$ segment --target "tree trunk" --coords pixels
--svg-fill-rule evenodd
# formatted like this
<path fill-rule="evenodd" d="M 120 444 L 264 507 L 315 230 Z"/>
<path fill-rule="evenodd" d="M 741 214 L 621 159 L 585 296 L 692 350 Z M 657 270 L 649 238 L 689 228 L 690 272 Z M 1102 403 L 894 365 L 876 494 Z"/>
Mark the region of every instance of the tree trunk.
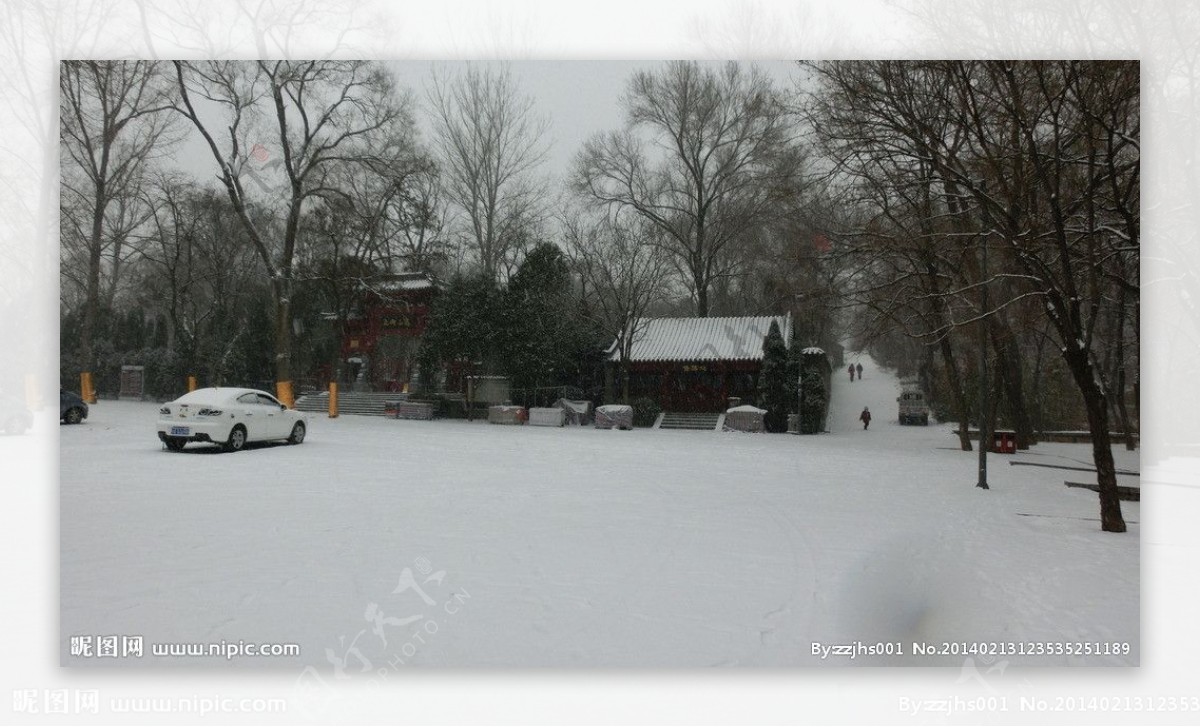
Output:
<path fill-rule="evenodd" d="M 1125 438 L 1125 450 L 1132 451 L 1136 449 L 1134 428 L 1128 412 L 1125 393 L 1126 389 L 1126 370 L 1123 365 L 1117 372 L 1117 389 L 1116 406 L 1119 419 Z"/>
<path fill-rule="evenodd" d="M 1124 329 L 1125 312 L 1127 304 L 1127 296 L 1126 289 L 1122 286 L 1118 299 L 1118 306 L 1114 318 L 1112 337 L 1115 348 L 1113 359 L 1113 367 L 1115 371 L 1116 393 L 1112 401 L 1116 418 L 1125 437 L 1125 448 L 1130 451 L 1135 449 L 1133 427 L 1128 412 L 1126 400 L 1126 375 Z"/>
<path fill-rule="evenodd" d="M 1032 422 L 1026 403 L 1023 381 L 1023 368 L 1016 340 L 1006 322 L 996 319 L 990 327 L 992 335 L 992 342 L 997 358 L 997 372 L 1003 385 L 1002 391 L 1007 404 L 1012 426 L 1016 434 L 1016 445 L 1018 449 L 1027 450 L 1036 441 Z"/>
<path fill-rule="evenodd" d="M 99 316 L 99 281 L 102 253 L 103 220 L 107 203 L 105 187 L 101 181 L 96 184 L 96 195 L 93 209 L 92 222 L 88 246 L 88 265 L 86 294 L 80 340 L 80 357 L 84 371 L 91 372 L 95 366 L 94 355 L 94 338 Z M 96 403 L 94 399 L 87 403 Z M 86 397 L 89 392 L 83 392 Z"/>
<path fill-rule="evenodd" d="M 291 385 L 291 345 L 292 341 L 291 320 L 291 301 L 285 294 L 276 296 L 275 315 L 275 377 L 277 388 L 282 384 Z"/>
<path fill-rule="evenodd" d="M 965 393 L 962 384 L 963 380 L 957 365 L 948 334 L 940 340 L 940 349 L 946 368 L 946 379 L 953 396 L 959 422 L 957 433 L 960 440 L 961 451 L 972 451 L 972 446 L 969 434 L 969 410 Z"/>
<path fill-rule="evenodd" d="M 1066 353 L 1066 360 L 1084 400 L 1090 428 L 1094 462 L 1097 472 L 1102 528 L 1103 532 L 1126 532 L 1117 490 L 1115 467 L 1111 449 L 1111 440 L 1109 432 L 1107 397 L 1096 381 L 1095 373 L 1085 352 L 1078 349 L 1072 349 Z"/>
<path fill-rule="evenodd" d="M 696 308 L 697 316 L 701 318 L 708 318 L 709 310 L 709 300 L 707 284 L 697 281 L 696 286 L 697 305 Z"/>

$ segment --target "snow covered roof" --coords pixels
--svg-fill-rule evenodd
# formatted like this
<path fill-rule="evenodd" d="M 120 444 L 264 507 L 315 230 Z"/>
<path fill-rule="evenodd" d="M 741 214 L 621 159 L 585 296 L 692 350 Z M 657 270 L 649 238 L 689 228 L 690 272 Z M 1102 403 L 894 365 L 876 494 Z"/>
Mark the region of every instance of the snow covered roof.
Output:
<path fill-rule="evenodd" d="M 825 351 L 821 348 L 817 347 L 805 347 L 801 353 L 805 355 L 824 355 Z"/>
<path fill-rule="evenodd" d="M 630 354 L 630 360 L 636 362 L 666 361 L 762 360 L 763 355 L 762 344 L 772 321 L 778 321 L 785 345 L 791 342 L 791 314 L 786 315 L 694 318 L 663 318 L 645 319 L 637 326 Z M 619 352 L 614 348 L 611 359 L 619 359 Z"/>
<path fill-rule="evenodd" d="M 385 279 L 369 284 L 368 288 L 385 293 L 403 292 L 432 289 L 436 284 L 432 277 L 424 273 L 414 273 L 409 272 L 392 275 Z"/>

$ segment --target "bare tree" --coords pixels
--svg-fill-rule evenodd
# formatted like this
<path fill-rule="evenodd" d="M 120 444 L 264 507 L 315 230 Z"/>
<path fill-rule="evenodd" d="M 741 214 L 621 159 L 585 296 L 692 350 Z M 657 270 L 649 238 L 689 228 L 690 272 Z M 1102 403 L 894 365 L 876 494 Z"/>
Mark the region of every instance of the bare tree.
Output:
<path fill-rule="evenodd" d="M 447 204 L 440 174 L 436 166 L 430 164 L 415 173 L 408 184 L 391 199 L 388 219 L 399 235 L 396 256 L 403 268 L 408 271 L 432 273 L 441 273 L 445 272 L 453 253 L 447 231 Z"/>
<path fill-rule="evenodd" d="M 427 220 L 409 220 L 407 199 L 418 194 L 432 169 L 428 160 L 418 157 L 393 159 L 391 163 L 376 165 L 339 165 L 333 169 L 331 181 L 341 192 L 313 205 L 304 234 L 303 256 L 298 262 L 297 276 L 322 302 L 324 312 L 332 312 L 339 339 L 345 335 L 349 320 L 365 293 L 373 289 L 407 259 L 409 234 L 419 234 L 408 229 L 410 224 L 427 224 Z M 337 355 L 332 363 L 336 379 L 341 380 L 341 357 Z"/>
<path fill-rule="evenodd" d="M 667 277 L 671 270 L 669 259 L 660 246 L 648 244 L 645 238 L 662 233 L 638 218 L 623 221 L 607 215 L 592 221 L 578 213 L 563 219 L 569 261 L 583 284 L 588 309 L 601 331 L 615 337 L 611 352 L 616 358 L 621 401 L 629 401 L 629 366 L 633 344 L 644 334 L 648 311 L 663 297 Z"/>
<path fill-rule="evenodd" d="M 412 120 L 394 90 L 393 80 L 378 64 L 358 61 L 223 61 L 196 63 L 175 61 L 180 102 L 176 109 L 190 120 L 203 137 L 219 169 L 218 177 L 262 262 L 271 283 L 274 307 L 276 389 L 282 400 L 292 402 L 292 305 L 295 266 L 305 205 L 312 199 L 340 194 L 330 175 L 332 164 L 376 164 L 407 154 L 406 142 L 411 139 Z M 280 223 L 280 236 L 274 240 L 250 212 L 256 206 L 270 211 Z M 204 99 L 220 108 L 219 119 L 196 105 L 193 95 Z"/>
<path fill-rule="evenodd" d="M 148 311 L 167 318 L 167 348 L 178 352 L 184 371 L 204 375 L 215 385 L 220 385 L 233 370 L 233 361 L 248 327 L 249 310 L 256 292 L 264 286 L 260 264 L 229 201 L 214 190 L 201 188 L 176 176 L 158 175 L 143 196 L 151 213 L 149 242 L 134 265 L 141 303 Z"/>
<path fill-rule="evenodd" d="M 522 95 L 508 67 L 495 69 L 470 66 L 455 77 L 434 75 L 427 96 L 433 114 L 434 132 L 445 194 L 455 207 L 482 272 L 494 280 L 516 263 L 515 258 L 531 237 L 530 231 L 544 218 L 544 187 L 535 175 L 547 152 L 545 138 L 550 120 L 537 114 L 533 97 Z"/>
<path fill-rule="evenodd" d="M 717 72 L 693 62 L 673 62 L 660 72 L 640 71 L 630 80 L 624 100 L 627 121 L 625 130 L 599 134 L 588 141 L 576 160 L 573 186 L 600 206 L 633 211 L 662 231 L 660 244 L 675 258 L 694 299 L 698 316 L 710 314 L 710 287 L 734 271 L 738 258 L 730 253 L 801 186 L 802 155 L 793 143 L 795 131 L 792 116 L 764 73 L 729 62 Z"/>
<path fill-rule="evenodd" d="M 78 230 L 78 241 L 84 253 L 84 287 L 80 358 L 88 372 L 93 365 L 94 336 L 102 300 L 101 275 L 106 250 L 114 251 L 113 261 L 118 267 L 122 257 L 119 246 L 129 231 L 106 226 L 114 200 L 126 199 L 131 205 L 147 163 L 156 154 L 163 153 L 172 116 L 164 112 L 171 108 L 157 65 L 149 62 L 89 61 L 64 61 L 60 76 L 61 143 L 64 154 L 64 177 L 70 181 L 63 187 L 69 201 L 87 211 L 84 225 L 68 226 L 68 232 Z"/>

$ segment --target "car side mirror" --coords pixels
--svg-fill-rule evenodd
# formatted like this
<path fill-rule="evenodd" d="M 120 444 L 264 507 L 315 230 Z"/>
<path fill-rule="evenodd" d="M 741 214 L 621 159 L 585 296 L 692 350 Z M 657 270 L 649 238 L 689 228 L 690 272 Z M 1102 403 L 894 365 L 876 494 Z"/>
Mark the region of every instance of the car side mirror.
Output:
<path fill-rule="evenodd" d="M 287 406 L 286 405 L 281 403 L 279 406 L 279 407 L 281 411 L 285 411 L 287 410 Z"/>

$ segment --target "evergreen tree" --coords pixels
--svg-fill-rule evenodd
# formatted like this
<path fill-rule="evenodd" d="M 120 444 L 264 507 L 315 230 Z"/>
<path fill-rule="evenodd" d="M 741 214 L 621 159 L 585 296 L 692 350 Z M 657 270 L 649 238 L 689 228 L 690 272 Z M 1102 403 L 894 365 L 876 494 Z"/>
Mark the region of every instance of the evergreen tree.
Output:
<path fill-rule="evenodd" d="M 768 432 L 787 432 L 787 416 L 790 410 L 788 379 L 788 350 L 776 321 L 772 321 L 771 326 L 763 344 L 763 364 L 760 376 L 759 406 L 767 410 L 764 423 Z"/>
<path fill-rule="evenodd" d="M 802 371 L 802 351 L 803 347 L 800 343 L 800 338 L 793 333 L 787 357 L 787 394 L 789 402 L 788 413 L 797 413 L 799 404 L 800 384 L 800 379 Z"/>
<path fill-rule="evenodd" d="M 433 374 L 441 365 L 451 362 L 462 363 L 466 374 L 475 373 L 479 364 L 486 368 L 493 359 L 500 319 L 500 291 L 491 278 L 485 275 L 455 277 L 444 290 L 439 293 L 432 304 L 419 355 L 422 382 L 425 386 L 431 381 Z"/>
<path fill-rule="evenodd" d="M 500 328 L 498 348 L 502 356 L 502 368 L 511 380 L 514 398 L 527 405 L 547 404 L 558 396 L 551 388 L 578 381 L 580 361 L 584 358 L 587 342 L 580 307 L 573 297 L 572 281 L 567 261 L 559 248 L 551 243 L 540 243 L 532 249 L 511 279 L 503 297 L 503 322 Z"/>
<path fill-rule="evenodd" d="M 802 434 L 815 434 L 820 432 L 828 403 L 824 381 L 819 371 L 811 368 L 803 371 L 799 385 L 800 392 L 799 403 L 800 409 L 799 413 L 800 417 L 799 427 Z"/>

